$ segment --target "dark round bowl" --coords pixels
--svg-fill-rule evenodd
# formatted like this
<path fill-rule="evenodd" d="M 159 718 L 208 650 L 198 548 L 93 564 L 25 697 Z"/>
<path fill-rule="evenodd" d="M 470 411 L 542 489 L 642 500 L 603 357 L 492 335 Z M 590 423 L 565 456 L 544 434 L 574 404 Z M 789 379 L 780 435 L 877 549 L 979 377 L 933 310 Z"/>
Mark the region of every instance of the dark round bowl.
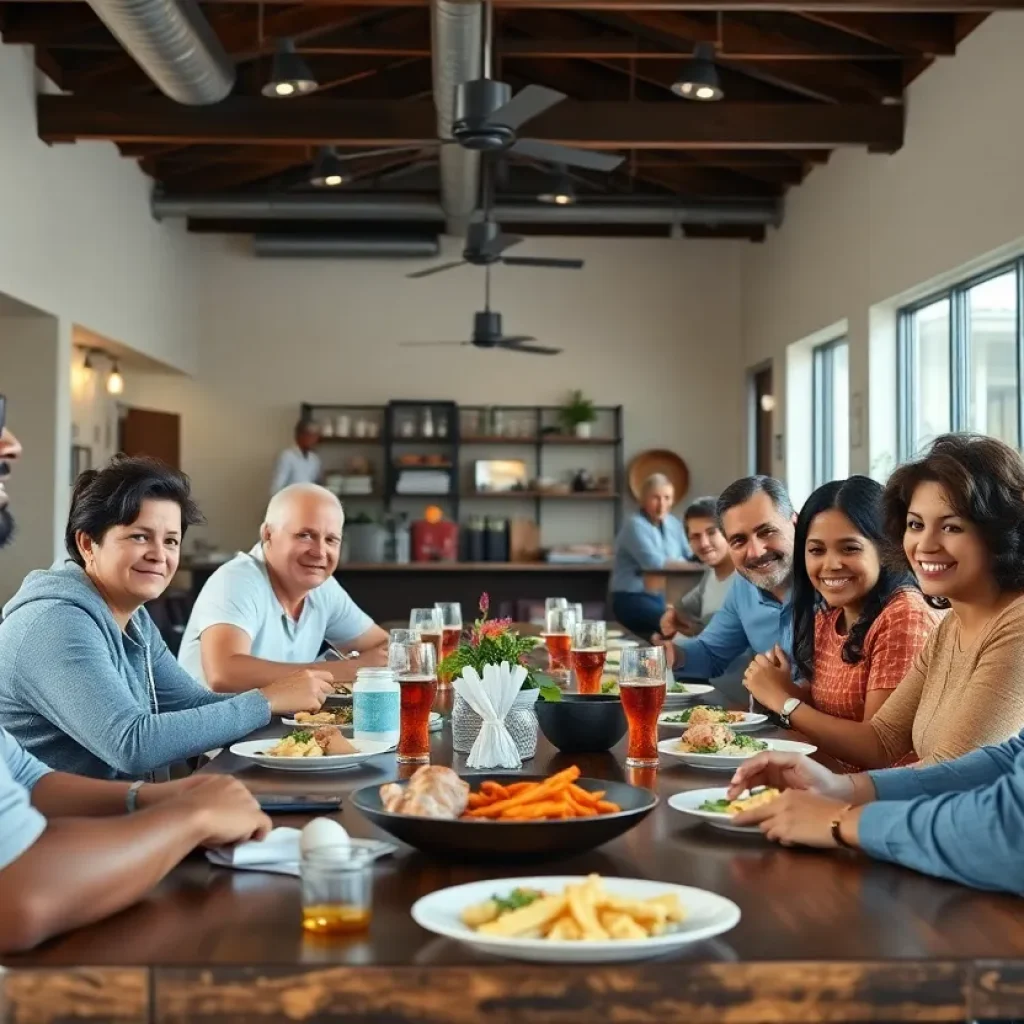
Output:
<path fill-rule="evenodd" d="M 619 695 L 593 695 L 563 694 L 561 700 L 552 702 L 540 700 L 534 706 L 542 732 L 552 745 L 565 753 L 590 753 L 607 751 L 621 740 L 627 731 L 627 723 Z"/>
<path fill-rule="evenodd" d="M 399 840 L 428 854 L 469 856 L 478 861 L 505 861 L 548 858 L 571 855 L 595 848 L 630 830 L 647 816 L 658 803 L 658 797 L 648 790 L 619 782 L 582 778 L 574 783 L 587 791 L 604 790 L 606 800 L 619 804 L 621 812 L 588 818 L 546 821 L 502 822 L 457 819 L 447 820 L 391 813 L 382 808 L 379 783 L 356 790 L 350 797 L 351 804 L 379 828 Z M 475 793 L 487 778 L 504 784 L 528 781 L 542 781 L 545 777 L 503 772 L 462 775 Z"/>

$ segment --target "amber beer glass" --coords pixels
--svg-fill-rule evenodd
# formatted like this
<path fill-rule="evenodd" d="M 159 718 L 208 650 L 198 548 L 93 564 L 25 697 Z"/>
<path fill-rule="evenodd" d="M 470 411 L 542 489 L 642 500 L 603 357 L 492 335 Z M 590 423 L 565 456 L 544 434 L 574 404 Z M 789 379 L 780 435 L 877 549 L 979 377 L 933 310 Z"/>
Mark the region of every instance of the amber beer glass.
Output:
<path fill-rule="evenodd" d="M 628 744 L 626 766 L 632 768 L 656 768 L 659 762 L 658 743 L 658 719 L 663 707 L 666 693 L 666 665 L 664 648 L 660 647 L 627 648 L 622 651 L 619 681 L 621 699 L 628 726 Z"/>
<path fill-rule="evenodd" d="M 546 614 L 545 631 L 542 635 L 546 645 L 549 661 L 549 669 L 552 673 L 564 676 L 568 673 L 573 634 L 578 619 L 572 609 L 560 608 L 551 608 Z"/>
<path fill-rule="evenodd" d="M 413 608 L 410 615 L 410 630 L 418 633 L 421 641 L 434 644 L 436 653 L 436 661 L 439 665 L 442 658 L 443 624 L 441 613 L 435 606 L 434 608 Z"/>
<path fill-rule="evenodd" d="M 441 658 L 445 658 L 454 653 L 459 646 L 463 625 L 461 606 L 459 602 L 437 602 L 434 607 L 441 613 L 442 621 L 442 641 Z M 440 686 L 445 687 L 451 685 L 451 677 L 447 674 L 439 673 L 438 680 Z"/>
<path fill-rule="evenodd" d="M 400 733 L 396 760 L 401 764 L 415 764 L 430 763 L 429 718 L 437 691 L 436 654 L 433 643 L 421 642 L 395 643 L 389 646 L 389 667 L 396 673 L 400 686 Z"/>
<path fill-rule="evenodd" d="M 602 621 L 584 621 L 575 623 L 570 660 L 571 667 L 576 679 L 578 692 L 582 694 L 599 694 L 606 658 L 606 623 Z"/>

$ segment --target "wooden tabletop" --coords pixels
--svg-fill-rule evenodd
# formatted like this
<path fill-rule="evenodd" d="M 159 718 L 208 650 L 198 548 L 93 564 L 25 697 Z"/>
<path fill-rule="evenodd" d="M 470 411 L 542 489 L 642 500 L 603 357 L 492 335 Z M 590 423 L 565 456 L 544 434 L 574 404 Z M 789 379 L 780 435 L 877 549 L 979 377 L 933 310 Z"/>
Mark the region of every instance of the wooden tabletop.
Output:
<path fill-rule="evenodd" d="M 525 772 L 546 774 L 577 762 L 586 776 L 630 781 L 655 789 L 662 803 L 632 832 L 585 855 L 533 865 L 479 865 L 429 857 L 404 847 L 376 867 L 373 922 L 368 935 L 332 943 L 303 937 L 297 878 L 212 868 L 200 855 L 186 861 L 143 903 L 106 921 L 53 941 L 30 955 L 7 958 L 0 994 L 0 1020 L 37 1023 L 73 1019 L 176 1022 L 335 1020 L 460 1024 L 480 1021 L 582 1024 L 600 1020 L 751 1024 L 755 1022 L 953 1020 L 1024 1015 L 1024 908 L 1017 898 L 980 893 L 847 853 L 781 849 L 759 838 L 716 831 L 671 811 L 666 798 L 682 790 L 722 785 L 727 775 L 666 764 L 657 773 L 628 774 L 622 745 L 607 754 L 563 756 L 542 739 Z M 736 901 L 744 916 L 733 932 L 653 962 L 599 968 L 532 965 L 494 959 L 427 933 L 412 922 L 408 910 L 417 898 L 439 888 L 472 880 L 547 872 L 648 878 L 703 887 Z M 252 767 L 226 752 L 204 770 L 237 774 L 254 792 L 346 794 L 397 777 L 394 755 L 382 755 L 355 770 L 308 776 Z M 339 818 L 352 835 L 383 837 L 346 800 Z M 432 759 L 459 769 L 447 725 L 433 737 Z M 287 730 L 279 722 L 258 735 L 279 735 Z M 276 823 L 301 825 L 304 819 L 280 818 Z"/>

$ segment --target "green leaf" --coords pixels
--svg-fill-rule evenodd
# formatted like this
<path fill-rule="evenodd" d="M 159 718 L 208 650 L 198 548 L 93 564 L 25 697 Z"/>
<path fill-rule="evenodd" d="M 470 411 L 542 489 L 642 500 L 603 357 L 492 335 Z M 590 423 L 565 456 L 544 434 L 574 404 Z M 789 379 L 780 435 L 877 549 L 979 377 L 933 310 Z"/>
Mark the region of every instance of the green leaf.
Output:
<path fill-rule="evenodd" d="M 549 702 L 560 702 L 562 698 L 562 692 L 556 684 L 543 684 L 539 686 L 540 695 L 540 699 Z"/>

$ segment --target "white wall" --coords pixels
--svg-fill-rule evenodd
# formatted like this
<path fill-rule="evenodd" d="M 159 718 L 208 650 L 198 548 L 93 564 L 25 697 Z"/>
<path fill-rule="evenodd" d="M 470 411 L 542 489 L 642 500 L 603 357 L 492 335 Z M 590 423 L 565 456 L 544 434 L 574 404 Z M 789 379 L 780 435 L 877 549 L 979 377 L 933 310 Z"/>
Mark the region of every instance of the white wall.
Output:
<path fill-rule="evenodd" d="M 289 440 L 301 401 L 382 404 L 393 398 L 448 398 L 467 404 L 557 404 L 571 387 L 580 387 L 598 403 L 625 406 L 626 456 L 649 447 L 673 448 L 689 463 L 692 495 L 716 491 L 743 471 L 739 292 L 742 243 L 640 239 L 537 238 L 522 244 L 523 253 L 584 257 L 587 267 L 579 272 L 500 267 L 493 272 L 493 306 L 503 312 L 506 332 L 525 332 L 566 349 L 561 356 L 545 357 L 454 348 L 401 348 L 399 341 L 468 338 L 474 311 L 482 307 L 483 273 L 467 267 L 426 280 L 410 281 L 403 275 L 422 264 L 394 261 L 256 260 L 235 241 L 208 239 L 202 273 L 204 289 L 199 372 L 194 382 L 155 377 L 134 381 L 133 402 L 183 414 L 183 460 L 210 524 L 206 538 L 228 549 L 251 543 L 265 504 L 272 459 Z M 547 503 L 543 543 L 610 539 L 612 509 L 589 505 Z M 588 456 L 567 452 L 545 469 L 595 465 Z M 474 511 L 501 515 L 493 502 Z"/>
<path fill-rule="evenodd" d="M 35 96 L 41 85 L 29 48 L 0 46 L 0 201 L 0 292 L 132 347 L 175 368 L 191 372 L 196 362 L 197 315 L 194 295 L 196 246 L 180 224 L 159 225 L 149 216 L 149 179 L 111 144 L 95 142 L 47 146 L 36 137 Z"/>
<path fill-rule="evenodd" d="M 843 150 L 789 194 L 785 224 L 765 245 L 744 250 L 743 313 L 744 361 L 747 366 L 772 357 L 780 401 L 775 405 L 775 431 L 790 424 L 787 446 L 810 442 L 793 434 L 784 390 L 786 346 L 844 323 L 850 340 L 851 395 L 861 397 L 866 414 L 862 444 L 851 448 L 851 472 L 865 472 L 895 452 L 895 305 L 912 293 L 922 293 L 1024 244 L 1024 133 L 1020 119 L 1020 98 L 1024 91 L 1024 11 L 993 15 L 963 42 L 955 58 L 937 61 L 909 89 L 905 148 L 891 157 Z M 789 398 L 809 410 L 812 396 L 803 393 Z M 786 466 L 778 461 L 775 472 L 786 475 Z"/>

